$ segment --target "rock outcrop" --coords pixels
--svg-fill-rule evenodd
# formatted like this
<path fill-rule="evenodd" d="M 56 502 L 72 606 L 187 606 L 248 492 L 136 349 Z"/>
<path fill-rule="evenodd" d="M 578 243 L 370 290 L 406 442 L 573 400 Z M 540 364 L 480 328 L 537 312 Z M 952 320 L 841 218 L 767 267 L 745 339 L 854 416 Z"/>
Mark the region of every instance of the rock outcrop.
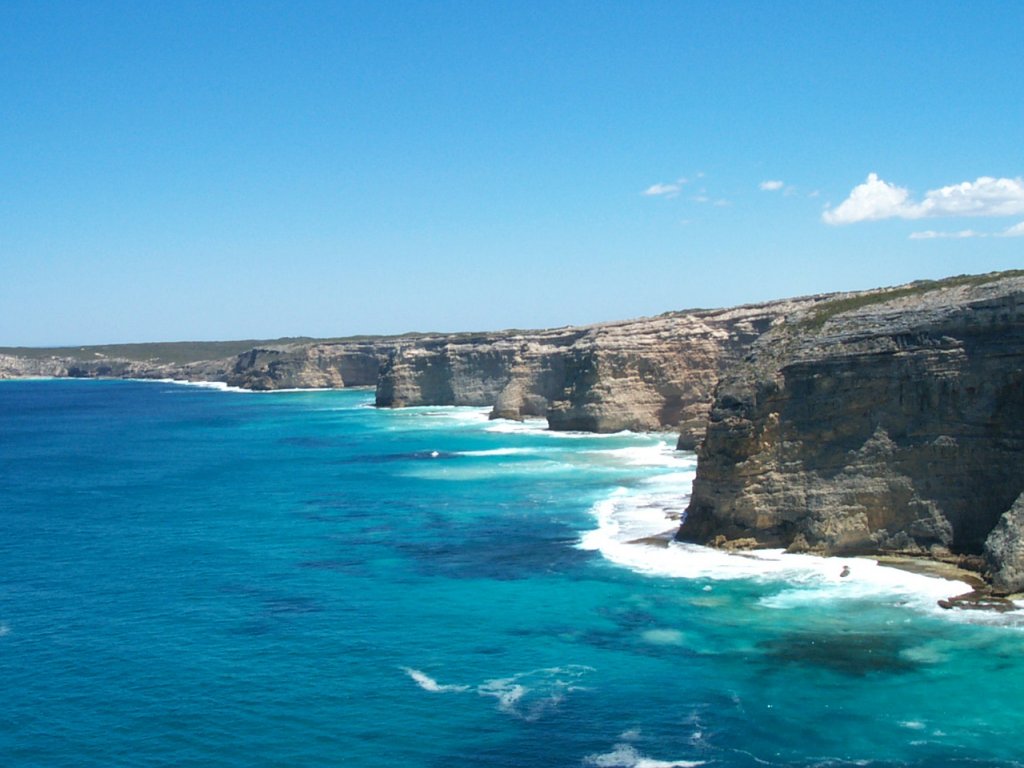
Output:
<path fill-rule="evenodd" d="M 0 354 L 0 379 L 25 378 L 128 378 L 141 379 L 173 379 L 189 381 L 224 381 L 229 364 L 228 360 L 199 361 L 186 363 L 164 363 L 153 361 L 101 356 L 93 357 L 77 357 L 61 356 L 31 357 Z"/>
<path fill-rule="evenodd" d="M 304 388 L 334 388 L 376 385 L 380 369 L 393 346 L 387 342 L 360 341 L 348 342 L 298 343 L 283 345 L 257 347 L 238 356 L 225 376 L 225 381 L 230 385 L 259 391 Z"/>
<path fill-rule="evenodd" d="M 758 545 L 826 553 L 873 554 L 885 552 L 976 558 L 987 552 L 991 570 L 1010 587 L 1022 587 L 1024 553 L 1019 536 L 1024 519 L 1019 498 L 1024 486 L 1024 274 L 1006 274 L 959 278 L 861 294 L 840 295 L 795 313 L 753 343 L 748 357 L 723 376 L 717 388 L 687 516 L 677 537 L 691 542 L 724 544 L 737 539 L 752 540 Z"/>
<path fill-rule="evenodd" d="M 997 524 L 985 541 L 985 556 L 992 585 L 995 589 L 1007 593 L 1024 593 L 1024 494 L 1020 494 L 1010 509 L 1001 516 Z"/>
<path fill-rule="evenodd" d="M 680 447 L 693 446 L 702 435 L 714 388 L 722 372 L 737 362 L 761 333 L 791 314 L 821 301 L 821 296 L 731 309 L 676 312 L 640 320 L 537 332 L 475 335 L 419 341 L 396 347 L 382 370 L 376 404 L 386 407 L 417 405 L 462 405 L 493 406 L 492 416 L 504 418 L 546 417 L 551 429 L 602 432 L 680 429 Z"/>
<path fill-rule="evenodd" d="M 761 333 L 793 314 L 819 303 L 824 297 L 811 297 L 724 310 L 694 310 L 629 321 L 547 330 L 445 335 L 427 334 L 326 341 L 300 340 L 257 344 L 228 359 L 203 362 L 193 356 L 213 347 L 193 344 L 162 345 L 178 362 L 162 363 L 156 355 L 147 359 L 115 359 L 108 348 L 82 348 L 72 357 L 45 356 L 0 358 L 0 377 L 33 375 L 196 379 L 222 381 L 251 391 L 376 385 L 376 404 L 381 407 L 451 405 L 491 407 L 493 418 L 545 417 L 552 429 L 600 432 L 662 430 L 680 430 L 679 447 L 693 448 L 702 438 L 713 391 L 722 373 L 738 362 Z M 153 344 L 120 347 L 141 358 L 151 353 Z"/>

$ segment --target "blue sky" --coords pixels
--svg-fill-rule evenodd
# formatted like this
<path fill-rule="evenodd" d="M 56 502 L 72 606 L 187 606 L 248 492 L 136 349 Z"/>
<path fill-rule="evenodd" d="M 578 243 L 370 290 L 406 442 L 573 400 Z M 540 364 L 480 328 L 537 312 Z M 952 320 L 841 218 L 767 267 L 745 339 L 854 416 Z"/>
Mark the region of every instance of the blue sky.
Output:
<path fill-rule="evenodd" d="M 698 306 L 718 306 L 1024 266 L 1024 79 L 1021 62 L 1024 2 L 664 2 L 56 3 L 6 1 L 0 14 L 0 345 L 42 345 L 542 327 L 621 319 Z"/>

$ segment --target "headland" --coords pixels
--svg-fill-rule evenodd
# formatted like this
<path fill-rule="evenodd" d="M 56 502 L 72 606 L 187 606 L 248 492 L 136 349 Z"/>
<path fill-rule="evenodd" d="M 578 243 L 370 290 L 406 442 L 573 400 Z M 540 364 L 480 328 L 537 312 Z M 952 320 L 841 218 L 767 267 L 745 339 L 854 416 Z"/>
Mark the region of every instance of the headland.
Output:
<path fill-rule="evenodd" d="M 377 406 L 458 405 L 490 407 L 493 418 L 546 417 L 550 429 L 600 432 L 676 430 L 680 448 L 698 452 L 697 476 L 679 539 L 728 549 L 777 548 L 817 554 L 925 558 L 980 572 L 998 594 L 1024 592 L 1024 274 L 1024 270 L 953 278 L 859 292 L 817 295 L 726 309 L 678 311 L 643 319 L 547 330 L 262 341 L 149 344 L 53 349 L 0 348 L 0 377 L 118 377 L 220 382 L 253 391 L 374 385 Z"/>

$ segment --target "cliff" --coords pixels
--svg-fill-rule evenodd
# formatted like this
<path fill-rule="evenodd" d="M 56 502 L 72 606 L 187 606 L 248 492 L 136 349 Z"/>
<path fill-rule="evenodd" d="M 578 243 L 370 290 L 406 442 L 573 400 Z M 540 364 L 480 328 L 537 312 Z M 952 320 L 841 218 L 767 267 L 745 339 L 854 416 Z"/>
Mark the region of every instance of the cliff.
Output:
<path fill-rule="evenodd" d="M 493 406 L 492 416 L 517 419 L 532 416 L 546 416 L 551 429 L 611 432 L 627 429 L 638 431 L 679 428 L 681 447 L 692 446 L 702 435 L 714 388 L 721 374 L 738 361 L 760 334 L 789 315 L 820 302 L 821 296 L 722 310 L 696 310 L 631 321 L 545 331 L 438 338 L 397 345 L 382 369 L 376 404 L 386 407 L 417 405 L 462 405 Z"/>
<path fill-rule="evenodd" d="M 720 310 L 695 310 L 630 321 L 549 330 L 447 335 L 428 334 L 325 341 L 301 340 L 255 343 L 237 350 L 233 357 L 202 361 L 203 353 L 232 351 L 232 344 L 188 343 L 165 345 L 129 345 L 32 352 L 31 356 L 0 358 L 0 376 L 48 375 L 204 379 L 255 390 L 377 385 L 377 406 L 460 405 L 491 407 L 493 418 L 545 417 L 552 429 L 603 432 L 679 429 L 681 447 L 692 447 L 701 439 L 714 388 L 723 372 L 743 357 L 753 341 L 774 324 L 822 300 L 821 296 Z"/>
<path fill-rule="evenodd" d="M 1024 299 L 1024 272 L 950 279 L 866 292 L 807 297 L 722 310 L 692 310 L 632 321 L 538 331 L 261 342 L 208 342 L 24 351 L 0 350 L 0 376 L 90 376 L 213 380 L 255 390 L 376 385 L 377 406 L 452 405 L 488 406 L 500 418 L 545 417 L 552 429 L 595 431 L 678 429 L 680 448 L 699 448 L 697 476 L 680 539 L 734 548 L 768 546 L 831 554 L 915 554 L 962 562 L 986 571 L 999 590 L 1024 590 Z"/>
<path fill-rule="evenodd" d="M 101 355 L 79 356 L 56 355 L 38 356 L 0 354 L 0 379 L 44 377 L 67 378 L 109 378 L 172 379 L 194 381 L 223 381 L 229 364 L 229 360 L 217 360 L 186 362 L 163 362 L 155 360 L 138 360 Z"/>
<path fill-rule="evenodd" d="M 837 296 L 791 315 L 752 344 L 749 356 L 723 376 L 717 388 L 690 503 L 679 539 L 725 546 L 770 546 L 832 554 L 910 553 L 986 565 L 996 585 L 1007 591 L 1024 589 L 1024 548 L 1018 535 L 1024 521 L 1024 461 L 1024 273 L 1009 273 L 917 284 L 881 291 Z"/>
<path fill-rule="evenodd" d="M 393 347 L 393 341 L 354 341 L 348 342 L 294 343 L 285 345 L 259 346 L 241 354 L 232 363 L 223 380 L 230 385 L 259 391 L 301 388 L 337 388 L 351 386 L 376 386 L 380 369 Z"/>

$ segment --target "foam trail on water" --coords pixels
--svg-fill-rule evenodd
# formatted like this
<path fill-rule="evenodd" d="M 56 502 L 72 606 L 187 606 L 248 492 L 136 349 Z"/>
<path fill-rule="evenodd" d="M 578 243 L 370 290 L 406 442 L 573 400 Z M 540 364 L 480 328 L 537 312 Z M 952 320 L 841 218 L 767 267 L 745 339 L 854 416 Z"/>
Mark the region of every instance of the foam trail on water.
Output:
<path fill-rule="evenodd" d="M 224 392 L 247 394 L 254 394 L 253 390 L 246 389 L 239 387 L 229 385 L 223 382 L 215 381 L 193 381 L 164 378 L 162 379 L 132 379 L 132 381 L 156 383 L 169 384 L 207 389 L 211 389 Z"/>
<path fill-rule="evenodd" d="M 585 764 L 602 768 L 693 768 L 704 764 L 704 761 L 679 760 L 662 760 L 654 759 L 644 756 L 632 745 L 622 743 L 616 745 L 610 752 L 587 756 L 585 760 Z"/>
<path fill-rule="evenodd" d="M 476 688 L 479 695 L 497 698 L 499 711 L 528 722 L 536 721 L 550 710 L 558 707 L 568 694 L 579 689 L 575 682 L 594 669 L 583 665 L 569 665 L 565 667 L 543 668 L 517 674 L 511 677 L 488 680 Z"/>
<path fill-rule="evenodd" d="M 516 447 L 501 448 L 481 450 L 469 450 L 457 452 L 457 455 L 469 457 L 492 457 L 522 455 L 536 455 L 543 451 L 538 448 Z"/>
<path fill-rule="evenodd" d="M 469 686 L 461 685 L 445 685 L 439 684 L 436 680 L 420 670 L 407 667 L 402 667 L 403 671 L 422 689 L 433 693 L 462 692 L 469 690 Z"/>
<path fill-rule="evenodd" d="M 488 423 L 490 409 L 464 406 L 411 406 L 398 409 L 387 409 L 383 411 L 386 416 L 399 422 L 411 421 L 417 429 L 432 429 L 449 430 L 455 428 L 478 428 Z"/>
<path fill-rule="evenodd" d="M 564 667 L 543 668 L 520 673 L 504 678 L 489 679 L 475 687 L 464 685 L 443 685 L 419 669 L 408 667 L 401 668 L 421 689 L 433 693 L 458 693 L 474 691 L 480 696 L 496 699 L 499 711 L 528 722 L 535 721 L 560 704 L 568 694 L 579 689 L 575 682 L 594 669 L 583 665 L 569 665 Z"/>
<path fill-rule="evenodd" d="M 652 445 L 590 450 L 584 453 L 596 457 L 606 458 L 628 466 L 677 468 L 690 463 L 690 454 L 681 454 L 675 451 L 673 446 L 667 442 L 662 441 Z"/>
<path fill-rule="evenodd" d="M 549 429 L 547 419 L 527 419 L 523 421 L 517 421 L 501 419 L 495 419 L 486 427 L 486 431 L 494 433 L 542 435 L 555 439 L 586 439 L 619 438 L 636 434 L 629 431 L 622 431 L 615 433 L 599 433 L 553 430 Z"/>

